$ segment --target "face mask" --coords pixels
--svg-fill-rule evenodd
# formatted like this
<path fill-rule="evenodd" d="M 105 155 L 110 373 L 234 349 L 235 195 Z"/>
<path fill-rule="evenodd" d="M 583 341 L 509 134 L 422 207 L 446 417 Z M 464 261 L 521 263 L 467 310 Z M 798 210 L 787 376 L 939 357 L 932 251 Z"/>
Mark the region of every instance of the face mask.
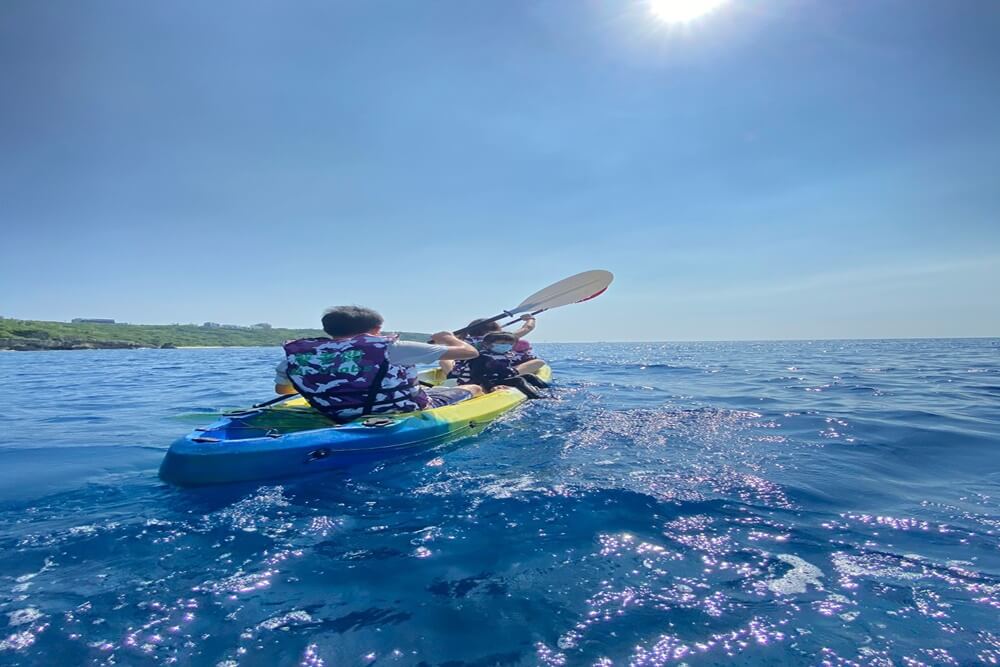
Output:
<path fill-rule="evenodd" d="M 513 349 L 513 345 L 509 344 L 496 344 L 491 347 L 491 349 L 494 353 L 505 354 L 509 352 Z"/>

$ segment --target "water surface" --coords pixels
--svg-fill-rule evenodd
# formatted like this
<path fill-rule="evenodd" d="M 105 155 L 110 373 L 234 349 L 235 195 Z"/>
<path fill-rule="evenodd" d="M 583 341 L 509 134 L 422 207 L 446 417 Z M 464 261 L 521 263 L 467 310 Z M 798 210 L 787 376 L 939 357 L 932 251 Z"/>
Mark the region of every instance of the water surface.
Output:
<path fill-rule="evenodd" d="M 532 402 L 471 440 L 423 455 L 335 473 L 196 490 L 176 489 L 157 480 L 156 469 L 169 442 L 197 424 L 189 414 L 245 405 L 268 397 L 276 348 L 0 353 L 0 389 L 6 417 L 0 437 L 0 665 L 462 665 L 953 664 L 996 663 L 1000 652 L 1000 340 L 967 340 L 661 344 L 542 345 L 557 374 L 556 400 Z"/>

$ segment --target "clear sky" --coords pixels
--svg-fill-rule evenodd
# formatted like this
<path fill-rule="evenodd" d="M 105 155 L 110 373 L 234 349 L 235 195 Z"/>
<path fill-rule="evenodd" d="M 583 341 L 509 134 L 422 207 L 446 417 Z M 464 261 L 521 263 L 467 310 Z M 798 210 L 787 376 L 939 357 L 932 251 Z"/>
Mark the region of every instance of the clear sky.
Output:
<path fill-rule="evenodd" d="M 4 0 L 0 13 L 0 316 L 38 319 L 105 317 L 140 323 L 223 321 L 312 327 L 329 304 L 358 303 L 380 309 L 391 328 L 425 331 L 457 327 L 473 317 L 491 315 L 565 275 L 595 267 L 615 271 L 617 282 L 598 300 L 552 312 L 539 322 L 537 340 L 641 340 L 1000 335 L 1000 3 L 990 0 L 732 0 L 687 25 L 656 18 L 647 0 L 505 0 L 261 1 Z"/>

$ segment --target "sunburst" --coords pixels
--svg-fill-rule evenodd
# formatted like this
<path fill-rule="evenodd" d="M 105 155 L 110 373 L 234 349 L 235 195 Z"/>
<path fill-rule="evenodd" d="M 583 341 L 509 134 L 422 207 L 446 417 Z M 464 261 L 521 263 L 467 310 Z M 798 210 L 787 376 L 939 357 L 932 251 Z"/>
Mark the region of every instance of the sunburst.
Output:
<path fill-rule="evenodd" d="M 716 9 L 727 1 L 725 0 L 648 0 L 649 9 L 656 18 L 667 23 L 688 23 Z"/>

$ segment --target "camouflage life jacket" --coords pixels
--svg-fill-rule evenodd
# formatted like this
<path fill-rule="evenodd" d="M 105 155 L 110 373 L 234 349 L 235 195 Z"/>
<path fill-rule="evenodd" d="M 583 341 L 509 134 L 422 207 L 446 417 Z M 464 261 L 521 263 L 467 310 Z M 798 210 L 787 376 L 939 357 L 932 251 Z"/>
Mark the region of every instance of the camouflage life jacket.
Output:
<path fill-rule="evenodd" d="M 463 359 L 461 360 L 456 360 L 452 369 L 447 376 L 448 379 L 453 379 L 457 380 L 457 384 L 470 384 L 471 372 L 469 368 L 469 360 Z M 479 350 L 484 337 L 477 337 L 471 336 L 464 339 L 472 346 Z"/>
<path fill-rule="evenodd" d="M 470 360 L 469 366 L 471 383 L 480 385 L 485 389 L 490 389 L 503 381 L 516 376 L 517 372 L 514 368 L 510 353 L 503 354 L 486 351 L 481 351 L 479 357 Z"/>
<path fill-rule="evenodd" d="M 338 341 L 327 338 L 303 339 L 286 342 L 284 346 L 288 366 L 287 373 L 290 381 L 302 396 L 318 411 L 338 422 L 345 422 L 366 414 L 415 411 L 425 409 L 429 403 L 426 393 L 420 388 L 415 367 L 394 365 L 388 360 L 388 346 L 396 339 L 383 336 L 363 334 Z"/>
<path fill-rule="evenodd" d="M 526 340 L 522 338 L 515 343 L 509 356 L 515 365 L 536 359 L 531 344 Z"/>

